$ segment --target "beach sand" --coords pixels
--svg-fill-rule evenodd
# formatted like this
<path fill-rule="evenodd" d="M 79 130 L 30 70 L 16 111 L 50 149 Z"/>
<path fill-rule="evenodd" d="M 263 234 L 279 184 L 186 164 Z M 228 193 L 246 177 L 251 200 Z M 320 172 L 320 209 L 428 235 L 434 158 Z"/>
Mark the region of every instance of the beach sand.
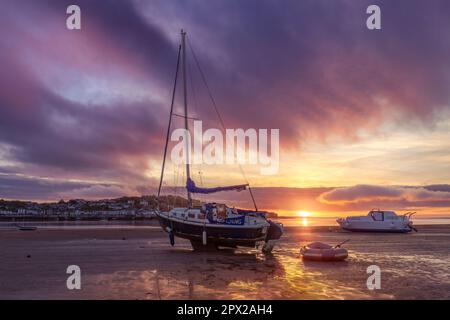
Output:
<path fill-rule="evenodd" d="M 419 232 L 407 234 L 374 234 L 341 232 L 337 228 L 323 227 L 288 227 L 272 255 L 266 256 L 256 249 L 223 250 L 212 253 L 192 252 L 189 242 L 177 238 L 175 246 L 171 248 L 166 234 L 157 226 L 113 228 L 98 227 L 80 228 L 41 228 L 35 231 L 21 231 L 9 228 L 0 229 L 0 299 L 450 299 L 450 225 L 419 226 Z M 304 262 L 298 254 L 300 246 L 316 240 L 336 244 L 346 239 L 351 239 L 345 246 L 351 252 L 347 262 Z M 68 290 L 66 286 L 67 277 L 66 270 L 69 265 L 78 265 L 81 269 L 81 290 Z M 381 267 L 381 289 L 372 291 L 367 289 L 366 281 L 368 277 L 366 270 L 371 264 Z"/>

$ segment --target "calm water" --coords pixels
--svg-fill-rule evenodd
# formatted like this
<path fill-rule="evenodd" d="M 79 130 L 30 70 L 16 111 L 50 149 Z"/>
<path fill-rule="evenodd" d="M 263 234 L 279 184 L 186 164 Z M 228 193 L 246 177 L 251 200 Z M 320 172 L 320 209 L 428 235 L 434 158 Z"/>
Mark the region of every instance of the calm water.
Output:
<path fill-rule="evenodd" d="M 149 221 L 37 221 L 25 222 L 21 221 L 15 222 L 0 222 L 0 228 L 3 229 L 15 228 L 17 224 L 22 225 L 22 224 L 39 227 L 45 229 L 76 229 L 83 228 L 81 229 L 116 228 L 124 229 L 131 228 L 159 228 L 158 221 L 154 219 Z M 279 217 L 281 218 L 273 219 L 282 223 L 286 226 L 315 227 L 322 226 L 338 226 L 334 217 Z M 415 225 L 450 225 L 450 217 L 414 217 L 413 221 Z"/>
<path fill-rule="evenodd" d="M 335 217 L 304 217 L 306 218 L 298 217 L 283 217 L 276 219 L 284 224 L 284 225 L 289 226 L 337 226 L 336 219 Z M 413 217 L 413 221 L 415 225 L 446 225 L 450 224 L 450 217 Z"/>

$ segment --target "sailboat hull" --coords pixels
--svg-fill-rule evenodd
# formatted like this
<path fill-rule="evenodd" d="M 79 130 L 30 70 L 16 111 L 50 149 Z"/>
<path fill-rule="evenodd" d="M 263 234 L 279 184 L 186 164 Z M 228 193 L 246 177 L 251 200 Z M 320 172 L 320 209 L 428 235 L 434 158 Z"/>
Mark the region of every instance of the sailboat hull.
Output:
<path fill-rule="evenodd" d="M 212 226 L 194 223 L 179 221 L 176 219 L 170 219 L 161 215 L 158 215 L 158 219 L 162 228 L 167 232 L 171 229 L 175 236 L 186 239 L 191 240 L 191 242 L 202 242 L 203 231 L 206 231 L 207 243 L 216 245 L 217 246 L 234 247 L 239 246 L 254 247 L 257 242 L 264 241 L 266 237 L 267 229 L 263 227 L 221 226 L 216 225 Z"/>

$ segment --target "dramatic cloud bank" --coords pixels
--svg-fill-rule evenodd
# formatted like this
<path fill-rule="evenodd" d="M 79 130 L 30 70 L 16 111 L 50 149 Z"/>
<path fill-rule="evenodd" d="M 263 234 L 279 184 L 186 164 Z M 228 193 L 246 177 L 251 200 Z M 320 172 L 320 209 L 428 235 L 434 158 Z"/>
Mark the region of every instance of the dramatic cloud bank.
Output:
<path fill-rule="evenodd" d="M 360 132 L 376 133 L 385 122 L 418 125 L 433 128 L 435 120 L 449 111 L 450 99 L 450 1 L 377 1 L 382 8 L 382 30 L 374 32 L 365 29 L 366 9 L 371 1 L 336 1 L 204 0 L 134 1 L 5 0 L 0 11 L 0 160 L 0 197 L 53 199 L 62 194 L 102 196 L 149 191 L 157 179 L 175 65 L 179 28 L 188 30 L 189 41 L 201 62 L 228 127 L 280 128 L 281 152 L 299 152 L 301 143 L 313 140 L 325 141 L 332 137 L 339 137 L 346 141 L 357 139 Z M 371 186 L 357 186 L 352 189 L 336 189 L 322 196 L 321 200 L 331 203 L 344 202 L 352 204 L 371 198 L 410 201 L 448 201 L 444 192 L 427 189 L 390 188 Z M 189 80 L 191 109 L 206 121 L 205 126 L 218 126 L 193 61 L 188 60 L 192 76 Z M 69 4 L 78 4 L 82 10 L 82 31 L 68 31 L 65 25 L 66 9 Z"/>
<path fill-rule="evenodd" d="M 336 188 L 320 195 L 320 201 L 330 204 L 342 204 L 370 202 L 383 201 L 406 201 L 410 203 L 418 203 L 420 206 L 424 206 L 424 201 L 430 206 L 434 203 L 442 204 L 442 202 L 450 202 L 450 191 L 448 185 L 442 186 L 409 187 L 360 185 L 350 187 Z"/>
<path fill-rule="evenodd" d="M 129 193 L 131 190 L 126 190 L 123 186 L 111 184 L 105 184 L 81 181 L 73 181 L 24 176 L 13 174 L 7 175 L 0 173 L 0 198 L 13 199 L 40 200 L 52 200 L 78 198 L 93 199 L 115 197 L 119 197 Z"/>

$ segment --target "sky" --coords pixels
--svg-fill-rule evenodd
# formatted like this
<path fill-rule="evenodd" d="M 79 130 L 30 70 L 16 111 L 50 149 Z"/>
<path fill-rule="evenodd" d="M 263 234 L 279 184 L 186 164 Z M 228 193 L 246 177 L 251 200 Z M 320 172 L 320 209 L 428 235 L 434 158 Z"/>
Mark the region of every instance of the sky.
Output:
<path fill-rule="evenodd" d="M 244 165 L 245 177 L 253 187 L 260 208 L 291 214 L 307 210 L 319 215 L 355 214 L 376 207 L 401 211 L 414 210 L 426 215 L 450 213 L 450 1 L 363 1 L 327 0 L 302 1 L 232 0 L 148 1 L 2 0 L 0 15 L 0 198 L 42 201 L 77 198 L 95 199 L 154 193 L 159 177 L 181 28 L 187 30 L 189 45 L 195 50 L 227 128 L 280 129 L 280 167 L 277 175 L 263 176 L 258 167 Z M 191 114 L 202 118 L 206 127 L 221 128 L 188 49 L 188 98 Z M 236 165 L 193 167 L 193 178 L 205 186 L 242 183 L 243 179 Z M 80 5 L 82 30 L 67 30 L 65 9 L 72 4 Z M 366 8 L 373 3 L 381 7 L 382 30 L 368 30 Z M 168 163 L 165 185 L 170 193 L 170 186 L 182 184 L 184 169 Z M 218 199 L 244 207 L 252 206 L 248 194 L 217 194 Z M 175 110 L 181 112 L 181 93 L 177 91 Z"/>

